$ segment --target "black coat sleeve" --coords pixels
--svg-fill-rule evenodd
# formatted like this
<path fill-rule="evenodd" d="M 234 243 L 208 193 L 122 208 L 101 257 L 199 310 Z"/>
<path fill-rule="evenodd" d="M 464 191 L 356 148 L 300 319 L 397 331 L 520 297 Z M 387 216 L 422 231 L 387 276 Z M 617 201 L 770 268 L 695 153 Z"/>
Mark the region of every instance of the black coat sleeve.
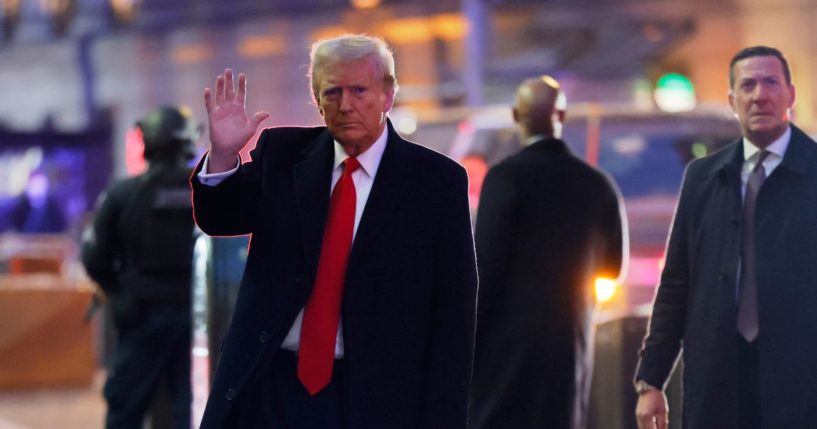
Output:
<path fill-rule="evenodd" d="M 434 320 L 429 359 L 424 409 L 420 427 L 427 428 L 464 428 L 467 417 L 468 393 L 470 385 L 473 356 L 477 286 L 476 262 L 468 199 L 468 180 L 464 169 L 458 167 L 446 194 L 437 244 L 435 301 L 433 309 Z"/>
<path fill-rule="evenodd" d="M 131 191 L 124 181 L 110 186 L 99 198 L 93 223 L 88 226 L 83 233 L 81 245 L 81 260 L 90 278 L 96 282 L 102 290 L 108 293 L 118 292 L 120 288 L 117 279 L 121 267 L 123 250 L 120 237 L 117 232 L 125 196 Z"/>
<path fill-rule="evenodd" d="M 665 257 L 665 263 L 657 290 L 647 334 L 644 340 L 635 377 L 636 380 L 644 380 L 650 385 L 662 388 L 666 383 L 680 352 L 685 325 L 690 269 L 689 265 L 688 218 L 693 200 L 696 196 L 693 187 L 696 163 L 692 162 L 685 173 L 678 204 L 671 229 Z"/>
<path fill-rule="evenodd" d="M 517 230 L 504 227 L 508 225 L 518 225 L 516 210 L 519 205 L 517 188 L 510 170 L 501 165 L 490 169 L 484 181 L 480 196 L 480 204 L 476 220 L 475 235 L 477 259 L 479 264 L 479 270 L 480 282 L 483 286 L 479 289 L 478 310 L 481 315 L 490 313 L 491 304 L 497 301 L 495 294 L 503 293 L 495 288 L 489 289 L 485 286 L 501 285 L 506 283 L 506 276 L 514 258 L 513 249 L 518 248 L 515 244 Z"/>
<path fill-rule="evenodd" d="M 601 232 L 605 234 L 603 254 L 598 269 L 597 275 L 606 278 L 623 280 L 625 273 L 623 268 L 627 263 L 629 250 L 628 235 L 628 226 L 621 195 L 617 187 L 611 179 L 607 177 L 607 184 L 608 188 L 607 197 L 601 210 Z"/>
<path fill-rule="evenodd" d="M 241 163 L 237 171 L 215 186 L 204 185 L 199 181 L 198 176 L 202 169 L 207 154 L 201 159 L 190 180 L 193 193 L 194 215 L 195 220 L 200 229 L 210 236 L 233 236 L 251 234 L 255 228 L 258 209 L 261 198 L 261 185 L 262 181 L 264 149 L 269 143 L 269 132 L 265 131 L 259 139 L 255 147 L 250 153 L 251 160 L 247 163 Z"/>

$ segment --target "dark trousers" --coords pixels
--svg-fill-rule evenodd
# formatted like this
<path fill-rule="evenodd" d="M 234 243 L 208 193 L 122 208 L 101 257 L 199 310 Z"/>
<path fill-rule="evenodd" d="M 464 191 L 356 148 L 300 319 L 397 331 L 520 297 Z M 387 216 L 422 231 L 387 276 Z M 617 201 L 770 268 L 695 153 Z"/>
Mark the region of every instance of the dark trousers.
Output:
<path fill-rule="evenodd" d="M 749 344 L 742 336 L 738 335 L 738 365 L 739 375 L 738 396 L 739 412 L 739 427 L 742 429 L 761 429 L 761 419 L 759 393 L 758 339 Z"/>
<path fill-rule="evenodd" d="M 308 393 L 297 376 L 297 355 L 291 351 L 280 349 L 264 369 L 253 374 L 250 386 L 241 394 L 229 419 L 243 428 L 274 429 L 343 429 L 348 428 L 345 414 L 346 386 L 342 360 L 335 360 L 332 379 L 325 388 L 313 396 Z"/>
<path fill-rule="evenodd" d="M 189 429 L 191 420 L 190 413 L 192 398 L 190 378 L 190 356 L 191 334 L 190 315 L 182 311 L 169 312 L 163 311 L 156 311 L 145 314 L 139 324 L 120 331 L 117 344 L 108 367 L 108 376 L 104 389 L 104 395 L 108 405 L 105 427 L 109 429 L 142 429 L 144 418 L 159 387 L 167 388 L 172 401 L 172 424 L 174 428 Z"/>

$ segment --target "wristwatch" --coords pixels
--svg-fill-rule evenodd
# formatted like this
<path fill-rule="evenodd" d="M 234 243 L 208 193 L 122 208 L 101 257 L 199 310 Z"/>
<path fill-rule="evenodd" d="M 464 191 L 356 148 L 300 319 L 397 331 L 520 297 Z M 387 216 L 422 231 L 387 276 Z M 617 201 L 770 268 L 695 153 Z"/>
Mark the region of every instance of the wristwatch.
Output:
<path fill-rule="evenodd" d="M 642 380 L 638 380 L 635 384 L 635 392 L 638 396 L 648 391 L 653 390 L 659 390 L 658 388 L 647 383 L 646 381 Z"/>

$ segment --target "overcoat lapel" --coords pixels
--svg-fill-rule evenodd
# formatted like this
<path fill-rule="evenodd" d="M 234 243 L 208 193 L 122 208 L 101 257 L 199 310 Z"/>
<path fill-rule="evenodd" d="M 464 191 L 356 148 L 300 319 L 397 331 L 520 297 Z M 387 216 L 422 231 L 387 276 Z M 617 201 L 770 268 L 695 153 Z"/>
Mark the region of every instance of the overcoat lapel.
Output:
<path fill-rule="evenodd" d="M 741 172 L 743 162 L 743 153 L 742 142 L 739 138 L 736 142 L 727 147 L 721 157 L 719 164 L 714 165 L 711 173 L 716 184 L 723 191 L 714 193 L 714 199 L 706 206 L 705 210 L 723 211 L 729 215 L 717 214 L 716 218 L 721 219 L 720 226 L 722 235 L 718 245 L 727 247 L 720 252 L 723 257 L 718 275 L 733 279 L 738 270 L 738 266 L 740 247 L 740 225 L 742 221 Z M 717 325 L 728 332 L 732 332 L 735 325 L 736 309 L 736 277 L 735 281 L 718 282 L 717 290 L 712 292 L 718 295 L 719 307 Z"/>
<path fill-rule="evenodd" d="M 331 176 L 334 158 L 333 140 L 329 132 L 325 131 L 306 147 L 302 153 L 303 159 L 295 164 L 293 170 L 293 179 L 298 216 L 305 257 L 310 271 L 314 272 L 317 268 L 318 261 L 328 209 L 330 194 Z"/>
<path fill-rule="evenodd" d="M 360 260 L 384 224 L 394 217 L 390 215 L 397 206 L 409 183 L 403 178 L 409 172 L 409 161 L 404 154 L 407 143 L 396 133 L 389 122 L 388 127 L 388 141 L 358 228 L 352 248 L 349 261 L 349 272 L 356 266 L 356 261 Z"/>
<path fill-rule="evenodd" d="M 792 125 L 792 132 L 789 146 L 779 167 L 792 172 L 802 177 L 814 166 L 814 143 L 810 142 L 805 134 L 798 128 Z"/>
<path fill-rule="evenodd" d="M 740 180 L 741 170 L 743 163 L 743 153 L 742 142 L 740 139 L 726 149 L 723 149 L 729 152 L 724 156 L 720 165 L 716 166 L 715 171 L 718 175 L 718 179 L 722 185 L 726 187 L 729 191 L 730 198 L 734 198 L 733 202 L 737 201 L 739 210 L 741 198 L 741 185 Z"/>

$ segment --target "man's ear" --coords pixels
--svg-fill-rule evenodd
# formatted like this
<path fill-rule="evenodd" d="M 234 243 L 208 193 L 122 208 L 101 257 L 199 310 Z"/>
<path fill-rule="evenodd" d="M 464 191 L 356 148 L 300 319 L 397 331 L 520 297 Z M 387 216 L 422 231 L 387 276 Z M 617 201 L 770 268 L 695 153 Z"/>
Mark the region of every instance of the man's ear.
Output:
<path fill-rule="evenodd" d="M 393 88 L 387 88 L 385 92 L 385 97 L 383 107 L 383 113 L 389 112 L 392 108 L 394 103 L 395 97 L 395 93 Z"/>
<path fill-rule="evenodd" d="M 731 89 L 728 92 L 728 102 L 731 108 L 734 113 L 737 113 L 735 109 L 734 100 L 734 95 Z"/>

